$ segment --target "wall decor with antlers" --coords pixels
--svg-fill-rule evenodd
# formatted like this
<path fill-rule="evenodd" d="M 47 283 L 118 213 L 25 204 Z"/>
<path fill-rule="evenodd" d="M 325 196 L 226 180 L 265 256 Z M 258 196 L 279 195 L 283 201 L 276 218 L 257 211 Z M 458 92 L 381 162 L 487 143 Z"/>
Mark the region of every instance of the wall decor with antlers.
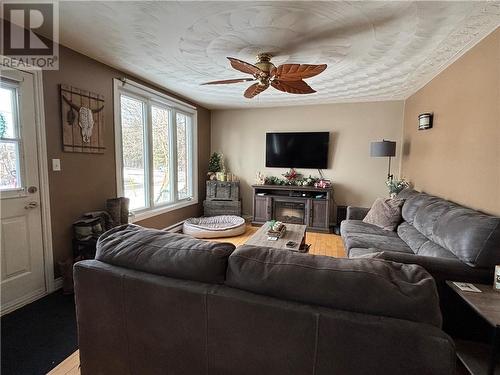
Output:
<path fill-rule="evenodd" d="M 104 97 L 98 94 L 83 90 L 67 85 L 60 85 L 63 139 L 63 151 L 70 152 L 97 153 L 103 153 L 105 149 L 104 144 Z"/>

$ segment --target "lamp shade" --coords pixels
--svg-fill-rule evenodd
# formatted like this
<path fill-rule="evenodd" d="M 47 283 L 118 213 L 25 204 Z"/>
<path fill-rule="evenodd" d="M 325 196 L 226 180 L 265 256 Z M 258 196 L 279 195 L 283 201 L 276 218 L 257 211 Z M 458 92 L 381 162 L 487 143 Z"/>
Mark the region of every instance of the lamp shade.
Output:
<path fill-rule="evenodd" d="M 396 142 L 383 140 L 384 141 L 371 142 L 370 147 L 370 156 L 373 157 L 391 157 L 395 156 L 396 150 Z"/>

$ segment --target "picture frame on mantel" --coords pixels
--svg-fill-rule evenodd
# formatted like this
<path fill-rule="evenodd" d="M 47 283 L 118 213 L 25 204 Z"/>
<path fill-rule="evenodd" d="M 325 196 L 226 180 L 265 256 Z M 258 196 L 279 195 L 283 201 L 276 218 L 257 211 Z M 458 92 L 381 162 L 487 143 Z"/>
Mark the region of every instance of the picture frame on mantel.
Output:
<path fill-rule="evenodd" d="M 62 137 L 63 151 L 68 152 L 103 154 L 105 150 L 104 139 L 104 96 L 102 95 L 67 85 L 60 84 L 61 107 Z"/>

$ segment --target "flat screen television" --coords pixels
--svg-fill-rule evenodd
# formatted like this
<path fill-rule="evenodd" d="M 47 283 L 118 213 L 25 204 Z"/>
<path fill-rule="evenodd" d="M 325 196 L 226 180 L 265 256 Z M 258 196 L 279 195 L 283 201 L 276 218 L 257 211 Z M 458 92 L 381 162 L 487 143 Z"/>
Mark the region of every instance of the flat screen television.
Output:
<path fill-rule="evenodd" d="M 326 169 L 328 164 L 329 132 L 285 132 L 281 133 L 266 133 L 266 167 L 302 168 L 319 169 Z"/>

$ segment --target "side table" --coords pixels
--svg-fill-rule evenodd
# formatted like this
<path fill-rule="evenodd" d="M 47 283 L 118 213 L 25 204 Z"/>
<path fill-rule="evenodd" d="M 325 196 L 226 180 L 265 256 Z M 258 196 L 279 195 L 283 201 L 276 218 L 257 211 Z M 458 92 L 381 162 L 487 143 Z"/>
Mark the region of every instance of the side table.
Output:
<path fill-rule="evenodd" d="M 482 291 L 481 292 L 463 291 L 456 286 L 452 281 L 446 281 L 447 285 L 464 301 L 483 319 L 491 326 L 491 331 L 490 346 L 479 343 L 460 340 L 456 340 L 456 344 L 457 356 L 471 374 L 475 375 L 486 374 L 491 375 L 496 374 L 500 374 L 500 367 L 498 363 L 498 351 L 500 347 L 500 292 L 495 291 L 492 285 L 472 284 Z M 462 323 L 467 325 L 467 322 Z"/>

